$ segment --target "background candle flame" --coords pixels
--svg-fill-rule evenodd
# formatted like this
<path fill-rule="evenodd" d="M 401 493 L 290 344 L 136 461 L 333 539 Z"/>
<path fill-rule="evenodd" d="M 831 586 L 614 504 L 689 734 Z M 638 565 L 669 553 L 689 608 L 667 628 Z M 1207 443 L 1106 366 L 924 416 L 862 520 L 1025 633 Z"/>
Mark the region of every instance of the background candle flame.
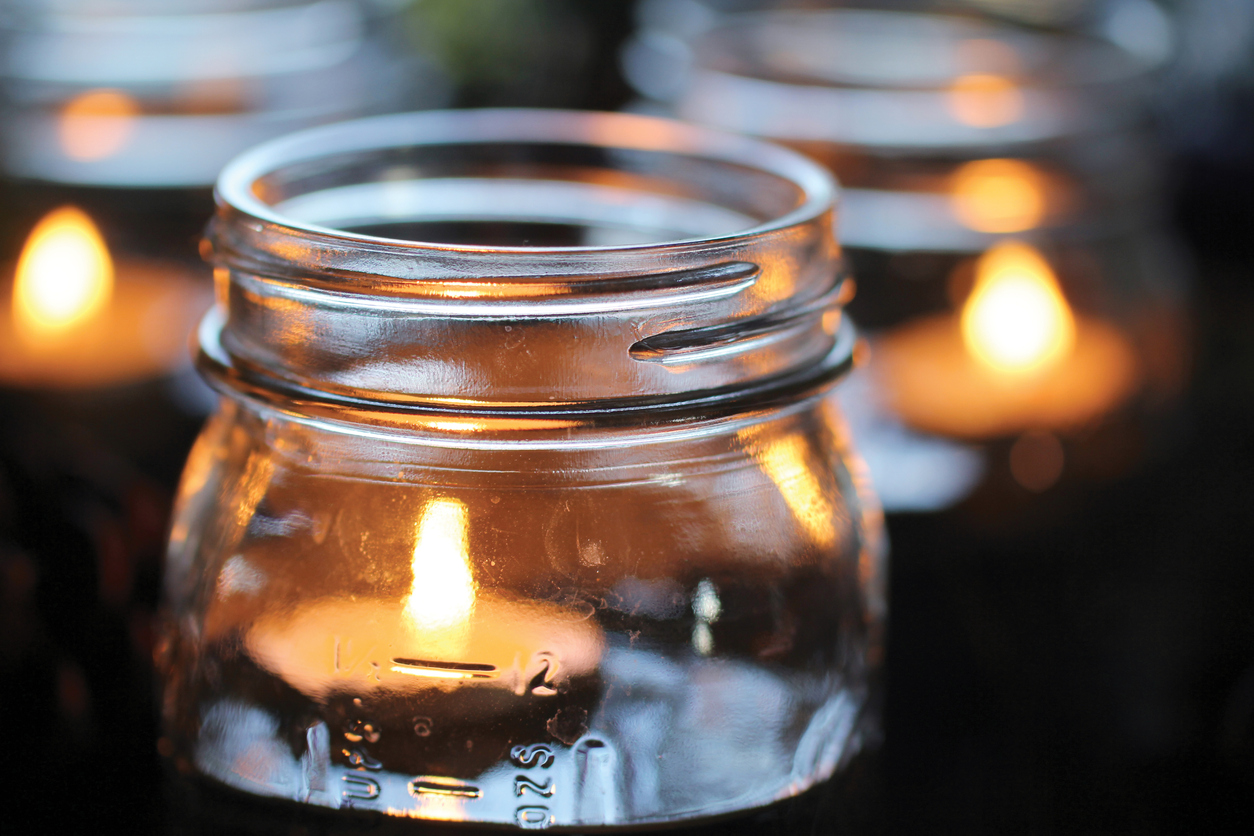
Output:
<path fill-rule="evenodd" d="M 82 161 L 100 160 L 111 156 L 124 148 L 134 131 L 140 110 L 137 100 L 122 91 L 111 89 L 95 89 L 80 94 L 65 104 L 61 111 L 58 126 L 60 145 L 65 154 L 72 159 Z"/>
<path fill-rule="evenodd" d="M 1038 251 L 1022 242 L 1007 242 L 994 247 L 981 257 L 977 265 L 975 286 L 962 311 L 961 324 L 963 340 L 968 352 L 984 364 L 1002 372 L 1025 373 L 1051 366 L 1069 353 L 1075 341 L 1075 324 L 1073 315 L 1048 264 Z"/>
<path fill-rule="evenodd" d="M 45 216 L 29 235 L 18 262 L 13 293 L 13 309 L 16 329 L 25 336 L 38 338 L 62 333 L 97 316 L 109 302 L 113 287 L 113 264 L 99 231 L 87 215 L 75 207 L 62 207 Z"/>
<path fill-rule="evenodd" d="M 468 542 L 468 514 L 465 504 L 453 498 L 434 498 L 428 502 L 418 523 L 412 563 L 413 577 L 410 593 L 405 602 L 405 614 L 412 626 L 435 639 L 454 639 L 465 633 L 475 606 L 476 586 L 471 569 Z"/>

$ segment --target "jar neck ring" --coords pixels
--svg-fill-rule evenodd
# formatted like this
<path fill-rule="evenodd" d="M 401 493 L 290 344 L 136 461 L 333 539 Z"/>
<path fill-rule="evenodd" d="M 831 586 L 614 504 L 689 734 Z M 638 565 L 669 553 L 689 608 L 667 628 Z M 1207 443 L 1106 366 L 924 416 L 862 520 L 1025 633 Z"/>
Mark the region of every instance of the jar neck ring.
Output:
<path fill-rule="evenodd" d="M 493 405 L 406 401 L 378 401 L 301 386 L 269 376 L 259 369 L 238 366 L 221 346 L 222 320 L 212 310 L 199 325 L 197 367 L 215 390 L 229 397 L 241 398 L 283 413 L 309 415 L 335 421 L 376 425 L 400 429 L 444 419 L 501 419 L 508 424 L 523 421 L 526 429 L 629 426 L 644 423 L 698 422 L 756 409 L 772 408 L 807 399 L 823 392 L 859 363 L 859 336 L 853 324 L 845 319 L 829 352 L 808 367 L 753 384 L 699 392 L 685 398 L 642 397 L 577 403 Z"/>

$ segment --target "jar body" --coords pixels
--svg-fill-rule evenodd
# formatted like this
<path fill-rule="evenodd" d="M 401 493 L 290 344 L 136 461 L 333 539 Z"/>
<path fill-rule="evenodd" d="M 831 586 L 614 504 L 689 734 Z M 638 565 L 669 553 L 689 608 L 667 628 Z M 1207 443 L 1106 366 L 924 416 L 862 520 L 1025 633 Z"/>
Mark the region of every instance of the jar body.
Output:
<path fill-rule="evenodd" d="M 208 251 L 217 268 L 217 304 L 201 325 L 199 364 L 224 398 L 188 462 L 167 563 L 164 726 L 174 763 L 188 775 L 317 810 L 357 808 L 386 816 L 526 828 L 651 827 L 738 813 L 795 796 L 833 774 L 873 730 L 872 696 L 881 612 L 879 528 L 828 392 L 852 360 L 854 339 L 840 312 L 848 296 L 832 224 L 836 187 L 817 165 L 786 150 L 657 119 L 538 111 L 473 111 L 400 115 L 317 129 L 258 148 L 223 171 Z"/>
<path fill-rule="evenodd" d="M 874 732 L 873 695 L 883 605 L 881 532 L 829 394 L 691 423 L 574 430 L 526 445 L 484 443 L 485 432 L 364 433 L 349 423 L 300 420 L 229 395 L 206 427 L 185 471 L 167 570 L 168 627 L 163 655 L 166 731 L 180 768 L 248 792 L 331 808 L 368 808 L 399 816 L 537 827 L 631 826 L 724 815 L 791 797 L 833 774 Z"/>

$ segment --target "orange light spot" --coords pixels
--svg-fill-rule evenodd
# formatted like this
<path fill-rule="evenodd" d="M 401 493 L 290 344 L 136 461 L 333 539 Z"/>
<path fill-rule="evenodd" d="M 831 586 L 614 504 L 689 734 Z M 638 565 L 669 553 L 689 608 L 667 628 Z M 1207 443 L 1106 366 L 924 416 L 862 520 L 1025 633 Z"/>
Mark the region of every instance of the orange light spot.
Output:
<path fill-rule="evenodd" d="M 983 73 L 975 73 L 962 76 L 955 80 L 948 92 L 948 104 L 951 114 L 959 121 L 972 127 L 985 128 L 999 127 L 1014 122 L 1022 115 L 1024 105 L 1022 93 L 1013 80 L 999 75 Z"/>
<path fill-rule="evenodd" d="M 836 513 L 829 498 L 829 494 L 811 465 L 810 455 L 804 439 L 793 436 L 767 441 L 756 454 L 764 471 L 777 486 L 789 510 L 813 540 L 825 548 L 831 547 L 837 537 L 834 525 Z"/>
<path fill-rule="evenodd" d="M 1022 243 L 1008 242 L 994 247 L 982 256 L 977 264 L 975 286 L 962 311 L 961 326 L 963 341 L 967 351 L 984 364 L 1000 372 L 1023 374 L 1051 366 L 1070 352 L 1075 340 L 1075 321 L 1051 268 L 1037 250 Z"/>
<path fill-rule="evenodd" d="M 1018 232 L 1039 226 L 1045 212 L 1044 183 L 1039 172 L 1031 165 L 1020 161 L 1007 159 L 990 159 L 970 162 L 960 167 L 953 176 L 951 196 L 953 210 L 961 222 L 968 227 L 981 232 L 998 233 Z"/>
<path fill-rule="evenodd" d="M 99 231 L 87 215 L 75 207 L 63 207 L 48 214 L 38 223 L 29 236 L 19 258 L 13 292 L 13 313 L 16 330 L 28 340 L 39 341 L 65 332 L 99 314 L 108 304 L 113 289 L 113 264 Z"/>
<path fill-rule="evenodd" d="M 1037 430 L 1025 432 L 1014 444 L 1009 452 L 1009 465 L 1012 476 L 1019 484 L 1031 491 L 1039 493 L 1053 486 L 1061 477 L 1065 463 L 1065 454 L 1061 442 L 1053 433 Z"/>
<path fill-rule="evenodd" d="M 140 109 L 135 99 L 121 91 L 110 89 L 96 89 L 80 94 L 64 105 L 59 118 L 59 137 L 62 150 L 70 158 L 81 161 L 100 160 L 113 155 L 124 147 L 132 135 Z"/>

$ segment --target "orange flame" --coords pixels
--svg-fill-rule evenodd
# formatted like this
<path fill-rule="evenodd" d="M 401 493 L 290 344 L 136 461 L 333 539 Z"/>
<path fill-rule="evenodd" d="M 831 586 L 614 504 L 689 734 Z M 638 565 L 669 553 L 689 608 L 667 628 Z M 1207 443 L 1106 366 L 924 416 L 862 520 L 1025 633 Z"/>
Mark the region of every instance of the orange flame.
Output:
<path fill-rule="evenodd" d="M 464 642 L 475 607 L 477 586 L 471 570 L 468 540 L 468 513 L 465 504 L 453 498 L 436 498 L 428 502 L 418 523 L 412 562 L 413 581 L 404 606 L 405 617 L 413 628 L 444 649 L 451 651 Z"/>
<path fill-rule="evenodd" d="M 13 314 L 17 331 L 29 339 L 40 339 L 61 334 L 99 315 L 109 302 L 113 287 L 113 264 L 101 235 L 89 217 L 79 209 L 67 206 L 53 211 L 42 219 L 30 234 L 19 258 L 13 293 Z"/>
<path fill-rule="evenodd" d="M 975 286 L 962 311 L 961 322 L 963 340 L 968 352 L 986 365 L 1000 372 L 1026 373 L 1052 366 L 1070 352 L 1075 340 L 1075 320 L 1051 269 L 1039 251 L 1023 243 L 1007 242 L 996 246 L 982 256 L 977 265 Z"/>

